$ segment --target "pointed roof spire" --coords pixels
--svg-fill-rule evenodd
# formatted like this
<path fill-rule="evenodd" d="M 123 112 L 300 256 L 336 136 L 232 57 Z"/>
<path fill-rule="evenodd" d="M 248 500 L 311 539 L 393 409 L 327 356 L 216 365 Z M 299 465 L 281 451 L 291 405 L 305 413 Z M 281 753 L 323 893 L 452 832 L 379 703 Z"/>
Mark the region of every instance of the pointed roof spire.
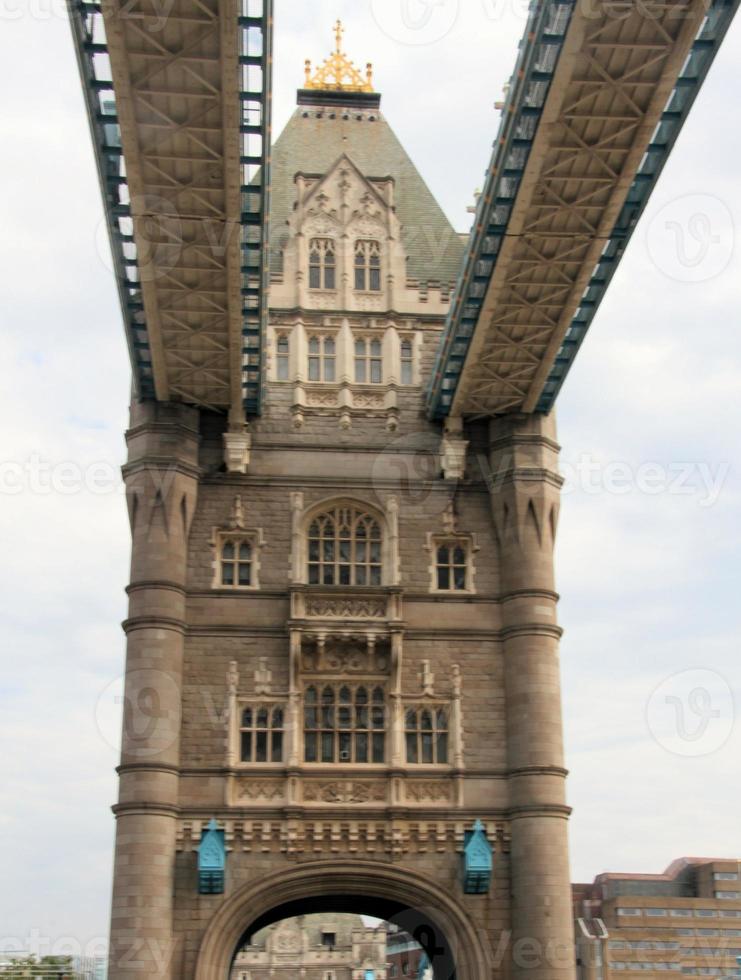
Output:
<path fill-rule="evenodd" d="M 345 30 L 339 18 L 334 26 L 335 40 L 335 50 L 312 75 L 312 64 L 310 58 L 305 61 L 305 89 L 314 90 L 373 93 L 373 68 L 371 63 L 367 63 L 365 77 L 343 51 L 343 37 Z"/>

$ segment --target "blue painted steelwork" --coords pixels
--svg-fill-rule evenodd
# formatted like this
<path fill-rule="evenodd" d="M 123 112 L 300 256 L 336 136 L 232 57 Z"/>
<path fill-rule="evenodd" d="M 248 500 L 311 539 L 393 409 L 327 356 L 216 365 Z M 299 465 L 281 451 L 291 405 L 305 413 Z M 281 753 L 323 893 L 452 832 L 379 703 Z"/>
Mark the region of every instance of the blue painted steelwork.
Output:
<path fill-rule="evenodd" d="M 543 389 L 536 410 L 543 413 L 550 411 L 595 315 L 648 201 L 737 10 L 741 0 L 714 0 L 703 23 L 635 177 L 623 207 L 568 330 Z"/>
<path fill-rule="evenodd" d="M 225 837 L 224 831 L 219 829 L 215 820 L 212 818 L 203 834 L 198 849 L 198 888 L 199 894 L 223 894 L 225 882 L 226 852 Z"/>
<path fill-rule="evenodd" d="M 576 0 L 539 0 L 529 17 L 512 79 L 512 85 L 500 125 L 484 189 L 479 200 L 475 222 L 438 352 L 428 396 L 428 410 L 431 417 L 439 419 L 449 414 L 462 369 L 497 260 L 556 67 Z"/>
<path fill-rule="evenodd" d="M 244 406 L 248 414 L 260 414 L 264 381 L 264 348 L 267 329 L 269 273 L 270 161 L 271 147 L 272 67 L 273 0 L 242 0 L 242 15 L 239 20 L 241 45 L 240 49 L 241 151 L 242 180 L 241 223 L 243 329 L 242 353 Z"/>
<path fill-rule="evenodd" d="M 493 866 L 493 848 L 487 837 L 485 827 L 481 821 L 477 820 L 472 830 L 465 832 L 464 841 L 463 860 L 464 890 L 465 894 L 486 894 L 490 891 Z"/>
<path fill-rule="evenodd" d="M 118 292 L 124 320 L 132 367 L 135 393 L 142 398 L 155 397 L 150 345 L 140 285 L 140 276 L 129 201 L 129 193 L 122 150 L 101 7 L 100 3 L 81 0 L 67 0 L 68 10 L 95 153 Z"/>

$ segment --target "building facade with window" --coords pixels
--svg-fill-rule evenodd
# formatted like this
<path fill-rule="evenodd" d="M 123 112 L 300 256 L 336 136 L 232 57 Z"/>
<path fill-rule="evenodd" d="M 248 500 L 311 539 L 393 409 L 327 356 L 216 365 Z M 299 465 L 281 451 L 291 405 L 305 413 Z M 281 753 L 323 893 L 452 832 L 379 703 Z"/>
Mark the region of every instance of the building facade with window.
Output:
<path fill-rule="evenodd" d="M 385 924 L 373 927 L 364 925 L 361 917 L 344 914 L 329 913 L 308 915 L 286 920 L 260 931 L 239 952 L 230 971 L 230 980 L 344 980 L 387 980 L 387 929 Z"/>
<path fill-rule="evenodd" d="M 167 947 L 172 977 L 222 980 L 246 931 L 279 907 L 325 901 L 380 918 L 411 909 L 404 929 L 422 928 L 442 976 L 466 980 L 519 977 L 519 963 L 490 959 L 502 934 L 535 938 L 546 952 L 527 980 L 572 980 L 573 938 L 567 847 L 553 560 L 560 483 L 553 419 L 539 417 L 429 421 L 424 400 L 464 247 L 383 115 L 378 94 L 345 81 L 329 86 L 311 76 L 273 149 L 271 286 L 264 407 L 245 432 L 233 433 L 226 417 L 205 407 L 139 402 L 133 404 L 126 478 L 133 539 L 131 610 L 127 624 L 130 716 L 125 730 L 114 899 L 114 944 L 132 918 L 132 900 L 146 901 L 148 934 Z M 464 845 L 478 820 L 494 853 L 490 885 L 475 895 L 466 890 Z M 199 894 L 199 846 L 212 819 L 224 847 L 223 892 Z M 112 980 L 134 977 L 114 951 Z"/>
<path fill-rule="evenodd" d="M 738 976 L 741 953 L 741 861 L 727 859 L 682 858 L 673 862 L 663 874 L 601 874 L 591 884 L 574 886 L 579 980 L 606 980 L 618 976 L 627 980 L 638 974 L 646 980 L 691 977 L 734 978 Z"/>

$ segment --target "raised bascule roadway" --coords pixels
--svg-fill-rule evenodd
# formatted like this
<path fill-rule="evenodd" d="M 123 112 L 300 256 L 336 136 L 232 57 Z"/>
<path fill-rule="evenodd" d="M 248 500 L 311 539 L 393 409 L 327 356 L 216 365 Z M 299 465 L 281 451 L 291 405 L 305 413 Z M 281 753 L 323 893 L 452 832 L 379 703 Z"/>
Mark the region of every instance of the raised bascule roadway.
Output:
<path fill-rule="evenodd" d="M 427 398 L 431 417 L 487 417 L 512 412 L 549 412 L 738 7 L 740 0 L 619 0 L 600 2 L 550 0 L 537 4 L 526 27 Z M 272 0 L 176 0 L 166 14 L 151 0 L 68 1 L 91 124 L 136 384 L 140 395 L 229 411 L 233 432 L 261 408 L 268 277 Z"/>

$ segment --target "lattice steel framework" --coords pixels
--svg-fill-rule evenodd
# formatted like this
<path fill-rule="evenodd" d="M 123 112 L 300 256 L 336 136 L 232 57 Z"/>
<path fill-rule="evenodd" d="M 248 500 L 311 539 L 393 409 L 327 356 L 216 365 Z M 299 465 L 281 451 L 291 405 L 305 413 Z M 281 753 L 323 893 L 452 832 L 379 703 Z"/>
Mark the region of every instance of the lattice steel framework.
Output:
<path fill-rule="evenodd" d="M 234 421 L 260 408 L 264 327 L 267 313 L 270 119 L 272 52 L 272 0 L 173 0 L 171 5 L 148 0 L 67 0 L 90 119 L 137 389 L 141 396 L 186 402 L 211 409 L 229 410 Z"/>
<path fill-rule="evenodd" d="M 428 400 L 431 415 L 489 416 L 516 411 L 549 411 L 740 1 L 735 0 L 630 0 L 549 0 L 538 4 L 529 21 L 461 275 L 440 348 Z"/>

